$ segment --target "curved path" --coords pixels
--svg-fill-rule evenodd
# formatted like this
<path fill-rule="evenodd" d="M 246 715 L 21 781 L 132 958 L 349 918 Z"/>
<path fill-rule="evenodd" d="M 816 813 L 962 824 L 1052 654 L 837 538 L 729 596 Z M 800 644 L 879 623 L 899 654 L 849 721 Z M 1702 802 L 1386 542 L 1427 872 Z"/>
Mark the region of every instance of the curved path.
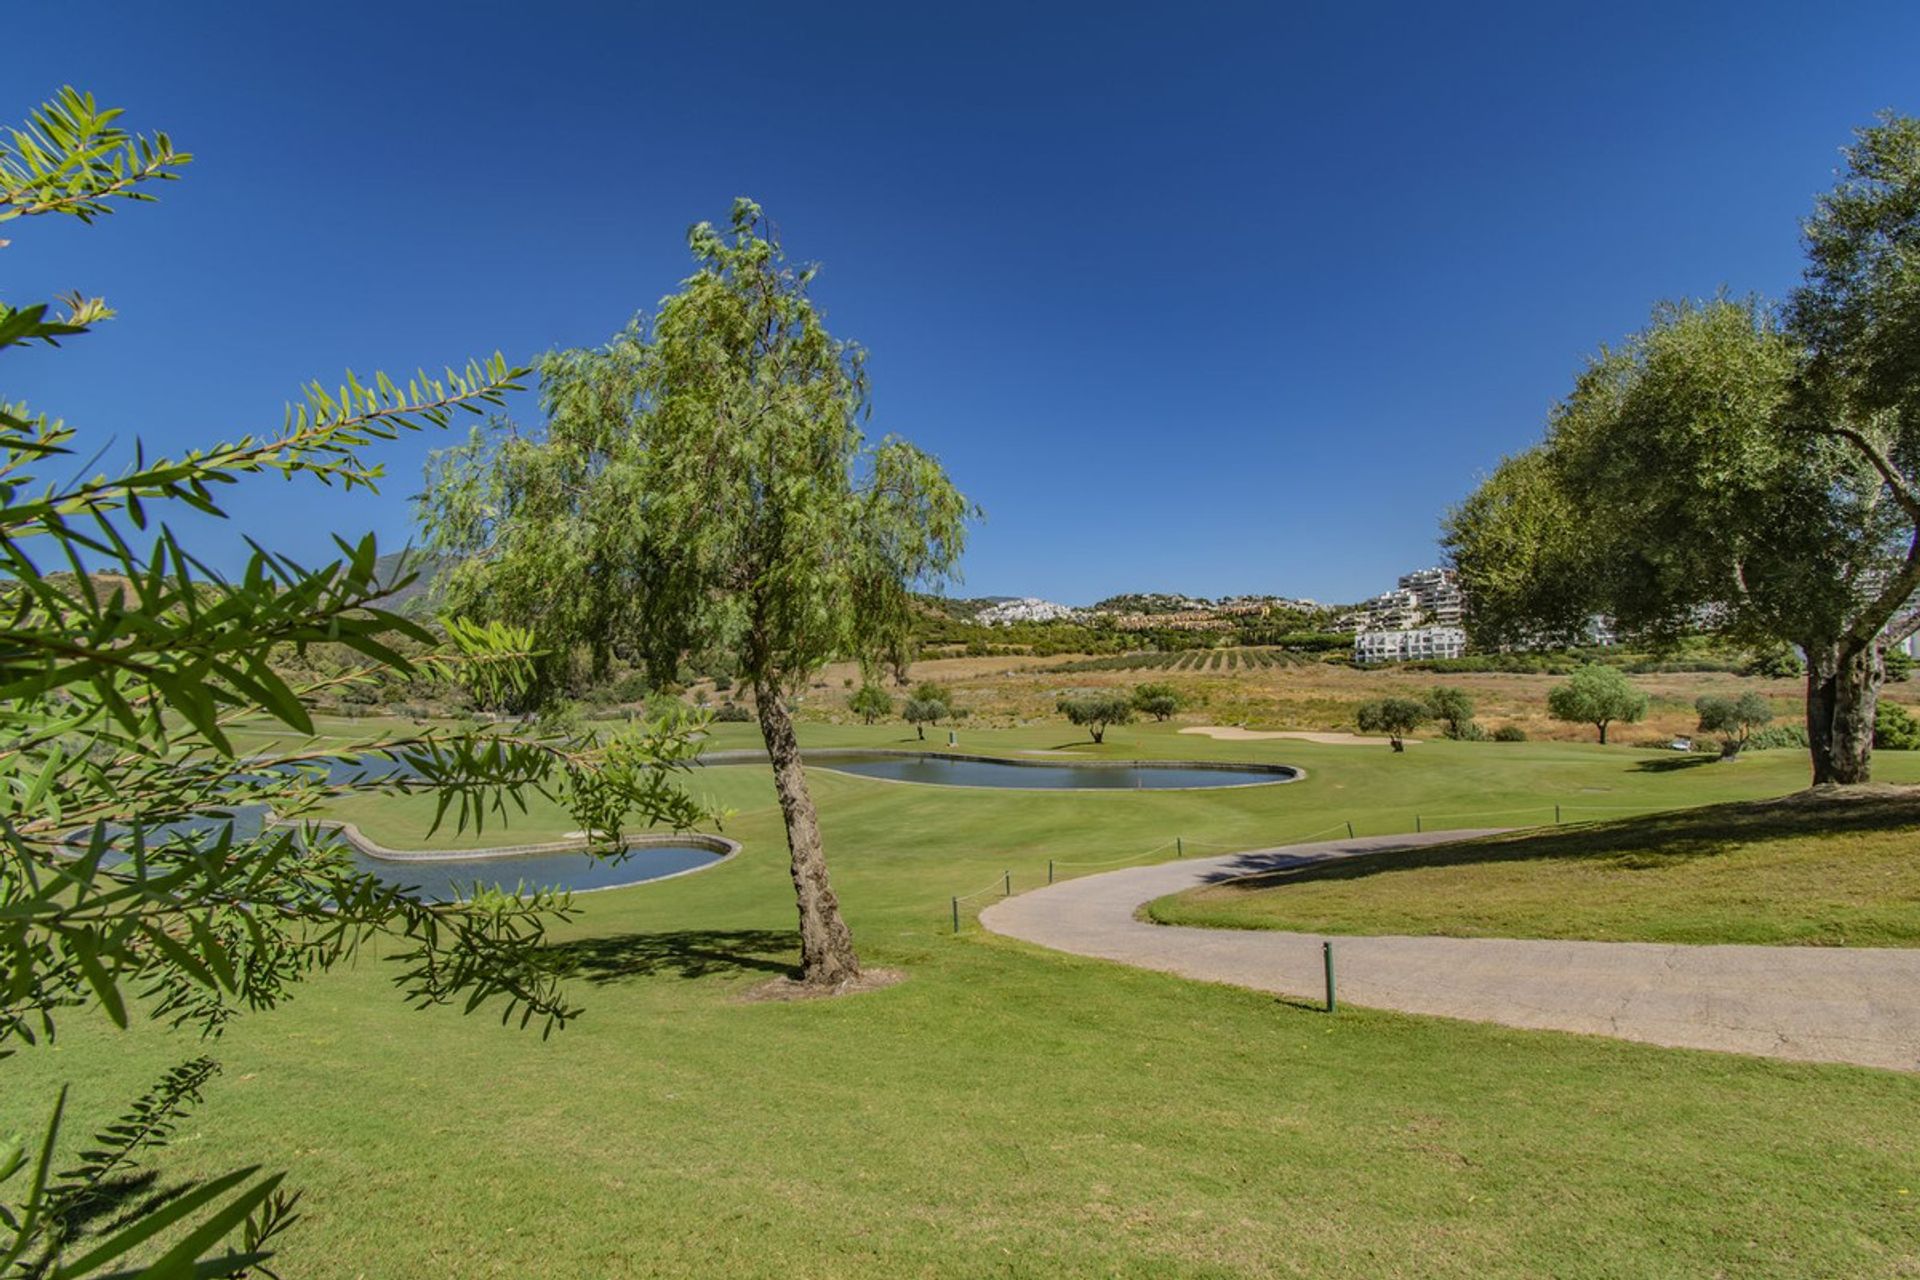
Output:
<path fill-rule="evenodd" d="M 1354 1004 L 1538 1029 L 1597 1034 L 1661 1045 L 1920 1071 L 1920 949 L 1821 948 L 1387 936 L 1333 938 L 1339 998 Z M 1299 845 L 1120 870 L 1063 882 L 998 902 L 979 916 L 986 929 L 1051 948 L 1203 980 L 1317 1000 L 1324 995 L 1320 934 L 1160 926 L 1134 918 L 1138 908 L 1155 898 L 1207 883 L 1332 857 L 1467 838 L 1488 832 L 1452 831 Z"/>

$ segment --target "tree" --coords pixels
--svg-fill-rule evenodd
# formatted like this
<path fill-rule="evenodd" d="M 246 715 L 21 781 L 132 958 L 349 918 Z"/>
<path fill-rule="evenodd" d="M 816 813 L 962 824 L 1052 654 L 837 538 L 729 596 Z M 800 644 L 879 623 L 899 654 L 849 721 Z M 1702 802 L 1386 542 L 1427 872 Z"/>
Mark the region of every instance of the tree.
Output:
<path fill-rule="evenodd" d="M 891 715 L 893 710 L 893 700 L 879 684 L 864 683 L 849 699 L 849 709 L 862 717 L 864 723 L 871 725 L 877 720 Z"/>
<path fill-rule="evenodd" d="M 1361 732 L 1387 735 L 1393 752 L 1404 752 L 1404 737 L 1432 718 L 1427 703 L 1399 696 L 1364 702 L 1356 710 L 1356 723 Z"/>
<path fill-rule="evenodd" d="M 1920 121 L 1890 115 L 1856 135 L 1841 182 L 1819 200 L 1805 228 L 1806 278 L 1779 312 L 1752 300 L 1663 305 L 1645 331 L 1597 356 L 1553 415 L 1544 445 L 1507 463 L 1448 521 L 1447 545 L 1472 602 L 1469 622 L 1478 643 L 1557 638 L 1583 613 L 1610 613 L 1622 631 L 1661 643 L 1703 627 L 1761 649 L 1790 644 L 1806 655 L 1806 721 L 1814 783 L 1858 783 L 1871 777 L 1872 727 L 1888 648 L 1920 630 L 1920 362 L 1912 358 L 1920 321 Z M 1526 547 L 1503 568 L 1502 554 Z"/>
<path fill-rule="evenodd" d="M 1445 736 L 1451 739 L 1460 739 L 1477 730 L 1472 729 L 1476 705 L 1465 691 L 1454 687 L 1437 686 L 1426 694 L 1426 704 L 1431 717 L 1443 723 Z"/>
<path fill-rule="evenodd" d="M 1882 749 L 1899 750 L 1920 750 L 1920 721 L 1904 707 L 1890 701 L 1882 701 L 1876 708 L 1875 746 Z"/>
<path fill-rule="evenodd" d="M 1554 687 L 1548 693 L 1548 709 L 1551 717 L 1565 722 L 1590 724 L 1596 727 L 1601 745 L 1608 743 L 1609 727 L 1614 722 L 1636 723 L 1645 716 L 1648 705 L 1648 697 L 1634 688 L 1626 676 L 1616 668 L 1602 664 L 1589 663 L 1576 669 L 1566 683 Z"/>
<path fill-rule="evenodd" d="M 1165 721 L 1182 709 L 1185 699 L 1174 685 L 1163 683 L 1143 683 L 1135 688 L 1132 695 L 1132 706 L 1139 712 L 1153 716 L 1156 721 Z"/>
<path fill-rule="evenodd" d="M 920 739 L 925 740 L 925 724 L 936 723 L 948 714 L 948 710 L 944 703 L 915 697 L 907 699 L 902 711 L 903 719 L 916 727 Z"/>
<path fill-rule="evenodd" d="M 1099 691 L 1062 697 L 1056 707 L 1074 726 L 1087 728 L 1094 743 L 1103 743 L 1105 730 L 1112 725 L 1130 723 L 1134 717 L 1134 709 L 1129 697 L 1116 691 Z"/>
<path fill-rule="evenodd" d="M 315 698 L 391 678 L 461 683 L 491 693 L 524 685 L 532 641 L 523 632 L 450 620 L 438 634 L 380 607 L 414 575 L 382 572 L 372 538 L 340 543 L 341 559 L 313 570 L 257 549 L 237 579 L 211 574 L 164 522 L 191 511 L 218 518 L 223 487 L 262 473 L 356 489 L 376 483 L 368 442 L 445 425 L 456 410 L 497 403 L 522 374 L 497 357 L 443 377 L 311 387 L 276 431 L 162 459 L 136 446 L 123 468 L 87 478 L 98 452 L 73 428 L 19 404 L 0 407 L 0 545 L 7 619 L 0 666 L 0 1060 L 51 1039 L 69 1012 L 89 1008 L 124 1028 L 138 1015 L 215 1036 L 235 1015 L 278 1004 L 304 976 L 349 962 L 368 939 L 382 939 L 402 998 L 419 1005 L 496 1006 L 506 1018 L 555 1029 L 574 1017 L 544 931 L 571 909 L 561 897 L 484 892 L 464 902 L 429 903 L 358 871 L 351 856 L 307 821 L 319 804 L 354 793 L 429 792 L 460 827 L 504 815 L 532 791 L 558 798 L 613 853 L 629 820 L 691 824 L 703 816 L 676 779 L 696 749 L 686 723 L 598 741 L 433 730 L 374 736 L 342 749 L 313 745 Z M 74 1236 L 145 1150 L 161 1144 L 219 1067 L 199 1056 L 168 1071 L 122 1120 L 101 1130 L 63 1172 L 52 1164 L 69 1098 L 64 1088 L 37 1143 L 0 1148 L 0 1185 L 22 1181 L 0 1200 L 0 1271 L 9 1276 L 133 1275 L 128 1260 L 161 1233 L 171 1249 L 149 1274 L 257 1275 L 292 1213 L 279 1176 L 243 1169 L 129 1209 L 75 1257 Z M 91 222 L 188 162 L 165 138 L 129 135 L 89 96 L 67 88 L 0 148 L 0 222 L 55 213 Z M 112 316 L 103 301 L 73 298 L 66 307 L 0 304 L 0 348 L 57 344 Z M 239 720 L 271 718 L 305 741 L 241 756 L 229 733 Z M 313 680 L 283 676 L 282 657 L 324 643 L 352 656 Z M 279 822 L 244 824 L 265 809 Z"/>
<path fill-rule="evenodd" d="M 757 204 L 742 199 L 726 232 L 701 222 L 687 236 L 697 269 L 648 321 L 637 320 L 602 350 L 554 352 L 539 361 L 544 430 L 523 434 L 501 424 L 433 460 L 423 512 L 432 545 L 463 558 L 448 597 L 477 613 L 533 626 L 546 642 L 602 653 L 632 652 L 654 672 L 672 672 L 684 654 L 718 649 L 737 654 L 741 678 L 751 687 L 787 831 L 805 984 L 833 989 L 859 977 L 858 959 L 832 881 L 786 698 L 831 658 L 897 665 L 911 641 L 912 586 L 935 587 L 957 565 L 973 510 L 932 457 L 896 438 L 870 445 L 860 427 L 870 408 L 863 351 L 829 334 L 808 294 L 814 271 L 789 265 Z"/>
<path fill-rule="evenodd" d="M 1736 697 L 1721 695 L 1707 695 L 1696 699 L 1699 732 L 1720 735 L 1722 741 L 1721 754 L 1724 759 L 1734 759 L 1745 747 L 1752 733 L 1770 722 L 1773 717 L 1772 707 L 1764 696 L 1754 691 L 1748 691 Z"/>

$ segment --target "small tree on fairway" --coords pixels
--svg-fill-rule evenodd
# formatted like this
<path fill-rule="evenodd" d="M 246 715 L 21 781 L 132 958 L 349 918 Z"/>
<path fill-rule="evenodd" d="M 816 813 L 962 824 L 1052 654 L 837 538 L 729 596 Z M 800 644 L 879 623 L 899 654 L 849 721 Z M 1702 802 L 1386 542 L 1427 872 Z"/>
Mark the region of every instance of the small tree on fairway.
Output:
<path fill-rule="evenodd" d="M 914 697 L 908 699 L 902 711 L 903 719 L 915 726 L 921 741 L 925 738 L 924 726 L 937 722 L 949 713 L 945 704 L 938 701 Z"/>
<path fill-rule="evenodd" d="M 1391 697 L 1364 703 L 1356 709 L 1356 724 L 1363 733 L 1384 734 L 1389 738 L 1391 749 L 1396 752 L 1404 752 L 1404 737 L 1431 718 L 1431 711 L 1426 703 L 1413 699 L 1401 697 Z"/>
<path fill-rule="evenodd" d="M 1721 738 L 1721 754 L 1724 759 L 1734 759 L 1745 747 L 1751 734 L 1771 721 L 1774 715 L 1771 706 L 1764 696 L 1753 690 L 1734 697 L 1710 695 L 1697 698 L 1698 730 L 1703 733 L 1718 734 Z"/>
<path fill-rule="evenodd" d="M 833 657 L 898 666 L 912 638 L 912 585 L 934 586 L 957 565 L 972 509 L 932 457 L 896 438 L 869 445 L 860 426 L 870 409 L 863 351 L 828 334 L 808 292 L 814 272 L 789 266 L 758 205 L 741 199 L 725 231 L 700 222 L 687 235 L 697 268 L 647 325 L 637 321 L 602 350 L 553 353 L 540 361 L 545 434 L 500 431 L 434 460 L 424 512 L 434 543 L 466 558 L 450 594 L 476 608 L 497 607 L 536 629 L 545 643 L 637 653 L 653 673 L 674 671 L 684 655 L 718 649 L 737 654 L 742 681 L 751 687 L 786 826 L 805 983 L 832 988 L 859 976 L 858 960 L 834 891 L 786 697 Z"/>
<path fill-rule="evenodd" d="M 849 709 L 862 717 L 864 723 L 870 725 L 893 712 L 893 700 L 879 684 L 865 683 L 849 699 Z"/>
<path fill-rule="evenodd" d="M 1064 697 L 1058 701 L 1058 710 L 1073 724 L 1087 729 L 1094 743 L 1103 743 L 1105 730 L 1112 725 L 1128 723 L 1133 720 L 1133 705 L 1127 696 L 1115 691 L 1103 691 Z"/>
<path fill-rule="evenodd" d="M 1596 727 L 1600 744 L 1607 744 L 1610 725 L 1614 722 L 1634 723 L 1643 718 L 1648 706 L 1647 696 L 1635 689 L 1625 675 L 1616 668 L 1601 664 L 1587 664 L 1577 669 L 1567 682 L 1549 691 L 1548 709 L 1553 718 L 1566 722 L 1590 724 Z"/>
<path fill-rule="evenodd" d="M 1465 691 L 1457 688 L 1441 686 L 1431 689 L 1426 696 L 1426 702 L 1432 718 L 1442 723 L 1446 737 L 1450 739 L 1459 739 L 1469 734 L 1475 712 L 1475 704 Z"/>
<path fill-rule="evenodd" d="M 1139 712 L 1153 716 L 1155 720 L 1164 722 L 1184 706 L 1184 698 L 1173 685 L 1162 683 L 1144 683 L 1135 688 L 1132 695 L 1132 705 Z"/>

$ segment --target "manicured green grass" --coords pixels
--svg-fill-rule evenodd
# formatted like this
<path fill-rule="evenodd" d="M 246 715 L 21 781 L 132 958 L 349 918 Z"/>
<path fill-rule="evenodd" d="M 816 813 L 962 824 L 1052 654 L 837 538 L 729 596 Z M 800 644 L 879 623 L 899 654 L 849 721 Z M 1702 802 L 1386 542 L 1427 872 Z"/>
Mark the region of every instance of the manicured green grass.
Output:
<path fill-rule="evenodd" d="M 1649 754 L 1554 744 L 1427 744 L 1407 754 L 1286 742 L 1231 744 L 1139 727 L 1116 731 L 1100 754 L 1288 760 L 1311 770 L 1302 784 L 1213 792 L 1020 793 L 914 787 L 821 772 L 815 778 L 835 879 L 867 962 L 905 971 L 899 986 L 836 1001 L 742 1003 L 740 993 L 793 962 L 791 898 L 782 833 L 764 769 L 714 771 L 742 855 L 709 873 L 583 897 L 568 939 L 587 1016 L 547 1041 L 449 1010 L 403 1009 L 376 957 L 314 982 L 283 1010 L 242 1019 L 215 1048 L 227 1071 L 162 1162 L 162 1185 L 262 1158 L 307 1192 L 283 1258 L 288 1276 L 1698 1276 L 1908 1275 L 1920 1265 L 1920 1076 L 1764 1061 L 1353 1010 L 1332 1018 L 1271 998 L 1058 955 L 946 924 L 949 897 L 1012 870 L 1017 890 L 1043 880 L 1046 858 L 1095 862 L 1172 838 L 1251 848 L 1352 819 L 1363 832 L 1411 828 L 1413 816 L 1578 800 L 1652 809 L 1783 791 L 1801 784 L 1803 761 L 1783 755 L 1713 771 L 1643 771 Z M 63 1077 L 76 1081 L 76 1133 L 199 1043 L 143 1026 L 125 1034 L 77 1021 L 55 1043 L 10 1062 L 6 1118 L 24 1127 Z M 963 735 L 963 746 L 1007 751 L 1061 744 L 1072 735 L 1058 727 Z M 422 842 L 411 802 L 357 815 L 390 844 Z M 898 740 L 897 729 L 809 733 L 815 743 Z M 565 817 L 536 810 L 512 837 L 554 833 Z"/>
<path fill-rule="evenodd" d="M 1801 794 L 1777 802 L 1729 804 L 1673 813 L 1520 833 L 1335 861 L 1195 889 L 1150 903 L 1147 913 L 1160 923 L 1336 933 L 1559 938 L 1701 943 L 1916 946 L 1920 936 L 1920 794 L 1877 790 L 1863 794 Z"/>

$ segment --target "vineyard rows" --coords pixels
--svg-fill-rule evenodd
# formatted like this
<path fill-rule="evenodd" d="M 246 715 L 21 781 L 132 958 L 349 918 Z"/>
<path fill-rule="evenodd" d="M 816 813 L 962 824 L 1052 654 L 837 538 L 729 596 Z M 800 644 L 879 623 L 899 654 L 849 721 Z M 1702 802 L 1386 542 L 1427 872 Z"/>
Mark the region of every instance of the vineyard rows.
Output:
<path fill-rule="evenodd" d="M 1070 673 L 1088 672 L 1155 671 L 1197 673 L 1223 673 L 1237 670 L 1249 671 L 1300 664 L 1310 659 L 1283 650 L 1264 648 L 1236 648 L 1232 649 L 1200 649 L 1177 652 L 1139 652 L 1087 659 L 1048 668 L 1051 672 Z"/>

